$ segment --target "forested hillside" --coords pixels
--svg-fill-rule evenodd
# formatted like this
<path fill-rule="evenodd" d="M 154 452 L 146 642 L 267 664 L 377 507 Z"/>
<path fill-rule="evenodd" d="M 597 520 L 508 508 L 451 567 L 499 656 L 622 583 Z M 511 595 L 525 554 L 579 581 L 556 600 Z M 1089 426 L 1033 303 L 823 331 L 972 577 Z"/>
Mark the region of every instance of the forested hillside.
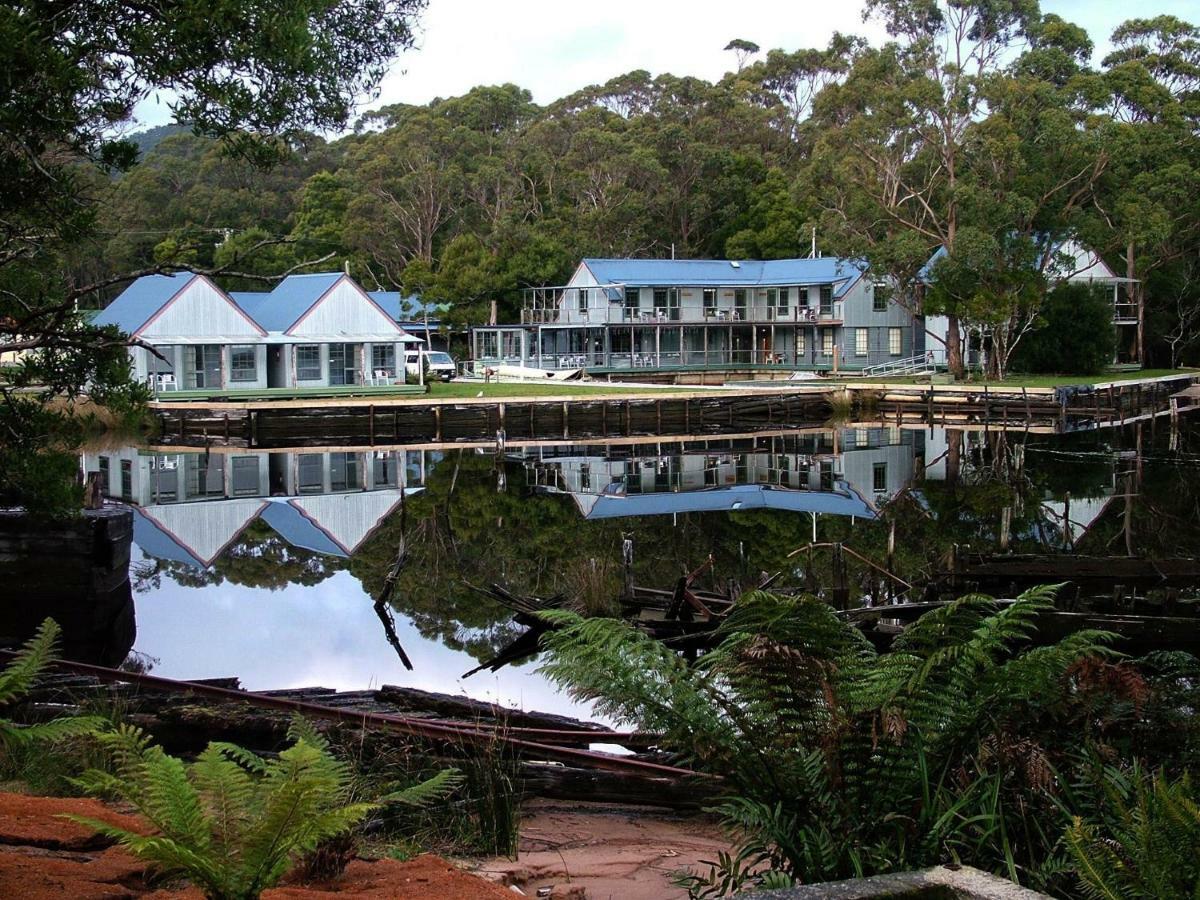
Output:
<path fill-rule="evenodd" d="M 220 143 L 186 134 L 166 137 L 112 185 L 104 247 L 86 262 L 117 273 L 159 263 L 229 266 L 229 271 L 276 275 L 295 266 L 340 267 L 345 263 L 369 287 L 402 288 L 450 305 L 455 322 L 479 321 L 496 299 L 502 317 L 514 315 L 520 286 L 562 282 L 582 255 L 779 258 L 808 254 L 813 237 L 823 254 L 859 255 L 904 285 L 940 244 L 953 250 L 927 303 L 989 336 L 1000 357 L 1037 325 L 1045 290 L 1038 254 L 1043 238 L 1078 233 L 1120 273 L 1146 282 L 1150 363 L 1195 361 L 1200 350 L 1200 141 L 1200 32 L 1170 17 L 1128 22 L 1113 35 L 1114 51 L 1092 68 L 1090 36 L 1054 15 L 1032 15 L 1020 4 L 990 23 L 974 6 L 960 23 L 949 15 L 936 26 L 893 14 L 908 5 L 878 3 L 876 13 L 890 19 L 894 41 L 880 48 L 839 35 L 825 49 L 759 52 L 748 41 L 732 41 L 731 71 L 718 83 L 636 71 L 540 107 L 517 85 L 489 86 L 423 106 L 393 105 L 365 114 L 342 139 L 296 141 L 282 164 L 264 170 L 229 158 Z"/>

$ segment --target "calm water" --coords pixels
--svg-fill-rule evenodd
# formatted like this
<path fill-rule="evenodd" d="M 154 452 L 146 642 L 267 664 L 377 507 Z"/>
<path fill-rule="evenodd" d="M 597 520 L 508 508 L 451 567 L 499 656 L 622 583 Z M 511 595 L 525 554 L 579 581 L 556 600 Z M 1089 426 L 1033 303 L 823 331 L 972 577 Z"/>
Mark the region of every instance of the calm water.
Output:
<path fill-rule="evenodd" d="M 83 465 L 106 473 L 110 494 L 135 508 L 133 581 L 137 628 L 134 650 L 152 659 L 154 673 L 177 678 L 239 677 L 252 690 L 318 685 L 346 690 L 396 683 L 558 712 L 579 711 L 536 674 L 536 663 L 460 678 L 519 632 L 508 611 L 468 587 L 500 583 L 516 593 L 583 598 L 594 605 L 616 596 L 621 584 L 621 542 L 633 540 L 635 582 L 662 589 L 713 554 L 709 585 L 752 584 L 765 573 L 779 573 L 779 584 L 825 583 L 824 557 L 787 554 L 812 541 L 842 541 L 873 560 L 884 560 L 890 523 L 896 522 L 896 570 L 912 581 L 937 570 L 952 545 L 1034 552 L 1123 553 L 1127 540 L 1146 555 L 1172 556 L 1200 549 L 1200 429 L 1186 427 L 1173 445 L 1164 421 L 1157 426 L 1062 436 L 865 427 L 689 441 L 510 447 L 504 453 L 407 449 L 345 453 L 194 453 L 159 455 L 133 448 L 88 453 Z M 407 673 L 389 644 L 374 605 L 403 533 L 410 551 L 391 602 L 398 636 L 416 669 Z M 863 567 L 852 572 L 855 603 L 879 594 L 880 583 Z"/>

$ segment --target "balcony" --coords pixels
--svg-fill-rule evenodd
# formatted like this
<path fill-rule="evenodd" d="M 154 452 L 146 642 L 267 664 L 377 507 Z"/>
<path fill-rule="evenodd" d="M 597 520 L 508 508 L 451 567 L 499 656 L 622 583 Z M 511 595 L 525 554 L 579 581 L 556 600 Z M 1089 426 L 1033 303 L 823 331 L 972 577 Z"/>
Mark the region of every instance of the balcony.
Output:
<path fill-rule="evenodd" d="M 1137 324 L 1139 320 L 1138 310 L 1138 306 L 1137 302 L 1119 301 L 1114 303 L 1114 313 L 1113 320 L 1114 324 Z"/>
<path fill-rule="evenodd" d="M 741 308 L 722 306 L 711 308 L 690 304 L 672 307 L 628 307 L 617 303 L 580 309 L 569 304 L 546 307 L 527 306 L 521 312 L 521 324 L 583 327 L 612 325 L 641 326 L 690 326 L 750 324 L 809 325 L 837 325 L 843 321 L 842 301 L 835 301 L 825 307 L 779 307 L 756 304 Z"/>

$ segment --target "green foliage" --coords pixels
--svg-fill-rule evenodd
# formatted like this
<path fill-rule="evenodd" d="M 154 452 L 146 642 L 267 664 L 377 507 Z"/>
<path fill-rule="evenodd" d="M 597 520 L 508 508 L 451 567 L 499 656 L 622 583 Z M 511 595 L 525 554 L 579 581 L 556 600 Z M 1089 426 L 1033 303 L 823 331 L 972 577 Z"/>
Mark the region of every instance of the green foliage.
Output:
<path fill-rule="evenodd" d="M 35 634 L 0 674 L 0 708 L 20 700 L 44 670 L 53 653 L 60 629 L 52 619 L 46 619 Z M 44 723 L 28 725 L 19 725 L 0 717 L 0 750 L 4 751 L 4 759 L 11 760 L 10 754 L 19 749 L 24 749 L 41 742 L 57 742 L 93 732 L 103 725 L 97 717 L 60 717 Z"/>
<path fill-rule="evenodd" d="M 1200 889 L 1200 858 L 1195 851 L 1200 844 L 1200 799 L 1187 774 L 1173 781 L 1161 773 L 1150 775 L 1135 765 L 1130 771 L 1107 766 L 1102 776 L 1108 802 L 1099 821 L 1086 821 L 1077 816 L 1065 837 L 1086 897 L 1108 900 L 1180 900 L 1195 897 Z"/>
<path fill-rule="evenodd" d="M 123 725 L 100 738 L 116 765 L 113 773 L 91 770 L 78 781 L 89 792 L 117 797 L 131 804 L 157 831 L 144 835 L 81 817 L 72 818 L 115 840 L 165 873 L 184 873 L 213 900 L 250 900 L 278 881 L 298 855 L 315 850 L 321 842 L 348 831 L 376 808 L 374 804 L 349 802 L 350 767 L 331 753 L 324 739 L 303 722 L 295 722 L 290 735 L 294 742 L 275 758 L 265 759 L 233 744 L 213 742 L 189 765 L 165 753 L 134 726 Z"/>
<path fill-rule="evenodd" d="M 1036 329 L 1025 336 L 1017 348 L 1010 365 L 1016 371 L 1046 374 L 1068 370 L 1075 374 L 1098 375 L 1113 362 L 1116 341 L 1111 296 L 1084 284 L 1069 284 L 1060 286 L 1048 294 L 1042 307 Z"/>
<path fill-rule="evenodd" d="M 1134 667 L 1108 650 L 1109 634 L 1083 630 L 1048 645 L 1031 646 L 1038 614 L 1052 606 L 1054 588 L 1040 588 L 1004 605 L 982 596 L 965 597 L 916 619 L 883 654 L 822 602 L 756 593 L 744 595 L 718 630 L 719 644 L 690 669 L 675 653 L 623 623 L 554 612 L 545 616 L 557 628 L 546 635 L 543 673 L 618 722 L 664 733 L 664 744 L 695 766 L 725 776 L 732 796 L 716 808 L 742 843 L 741 850 L 690 883 L 696 894 L 725 892 L 755 881 L 765 869 L 805 882 L 916 868 L 954 859 L 1042 888 L 1060 887 L 1068 867 L 1059 844 L 1070 808 L 1079 811 L 1095 800 L 1082 747 L 1103 747 L 1105 752 L 1186 758 L 1146 728 L 1146 710 L 1162 705 L 1184 680 L 1182 664 Z"/>
<path fill-rule="evenodd" d="M 224 150 L 259 167 L 278 161 L 283 153 L 312 139 L 305 131 L 344 126 L 352 105 L 379 82 L 396 53 L 412 44 L 411 18 L 424 7 L 423 0 L 298 0 L 283 7 L 267 0 L 230 0 L 217 5 L 173 4 L 150 15 L 126 5 L 84 0 L 63 10 L 24 0 L 0 6 L 0 131 L 7 137 L 0 149 L 0 220 L 0 355 L 20 358 L 12 386 L 33 388 L 20 394 L 0 384 L 0 426 L 7 446 L 22 444 L 11 459 L 0 459 L 0 492 L 55 516 L 70 506 L 69 485 L 36 464 L 38 454 L 75 450 L 79 431 L 71 413 L 54 404 L 86 392 L 96 405 L 136 406 L 146 394 L 131 382 L 124 334 L 91 325 L 80 307 L 99 304 L 116 285 L 145 267 L 204 264 L 222 227 L 198 193 L 183 189 L 179 178 L 161 180 L 146 206 L 156 213 L 122 220 L 104 201 L 135 194 L 112 179 L 134 167 L 140 148 L 120 135 L 138 103 L 159 90 L 171 96 L 173 113 L 196 133 L 221 138 Z M 139 246 L 138 261 L 127 267 L 128 254 L 98 252 L 96 242 L 114 229 Z M 159 227 L 169 197 L 183 200 L 190 208 L 164 229 Z M 178 136 L 164 146 L 185 144 Z"/>

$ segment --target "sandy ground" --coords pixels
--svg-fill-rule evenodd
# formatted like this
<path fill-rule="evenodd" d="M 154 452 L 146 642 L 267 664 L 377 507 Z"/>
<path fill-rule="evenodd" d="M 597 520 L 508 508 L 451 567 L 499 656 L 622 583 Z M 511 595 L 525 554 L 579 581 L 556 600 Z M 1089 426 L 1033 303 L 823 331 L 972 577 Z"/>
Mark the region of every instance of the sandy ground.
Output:
<path fill-rule="evenodd" d="M 705 817 L 675 815 L 666 811 L 616 805 L 536 801 L 523 807 L 518 860 L 492 859 L 480 864 L 477 871 L 506 884 L 518 886 L 527 896 L 537 897 L 539 889 L 554 888 L 554 897 L 585 897 L 589 900 L 663 900 L 686 897 L 686 892 L 671 884 L 672 874 L 682 869 L 708 870 L 703 860 L 714 860 L 718 852 L 731 846 L 716 823 Z"/>

